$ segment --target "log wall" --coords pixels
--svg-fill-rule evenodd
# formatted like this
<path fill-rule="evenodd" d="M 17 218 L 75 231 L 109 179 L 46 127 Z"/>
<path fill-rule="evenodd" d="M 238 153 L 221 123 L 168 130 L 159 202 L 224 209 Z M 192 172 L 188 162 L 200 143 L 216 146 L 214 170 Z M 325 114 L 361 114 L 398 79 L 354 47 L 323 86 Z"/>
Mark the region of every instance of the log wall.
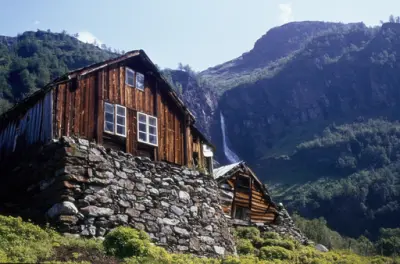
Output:
<path fill-rule="evenodd" d="M 250 223 L 272 223 L 275 221 L 277 213 L 277 209 L 275 205 L 270 202 L 268 195 L 264 193 L 259 183 L 249 174 L 245 174 L 242 172 L 237 172 L 228 179 L 219 183 L 220 188 L 219 192 L 223 210 L 226 215 L 234 219 L 238 208 L 243 208 L 248 211 L 248 219 L 245 220 Z M 250 181 L 250 185 L 248 189 L 239 187 L 237 179 L 239 177 L 248 177 Z"/>

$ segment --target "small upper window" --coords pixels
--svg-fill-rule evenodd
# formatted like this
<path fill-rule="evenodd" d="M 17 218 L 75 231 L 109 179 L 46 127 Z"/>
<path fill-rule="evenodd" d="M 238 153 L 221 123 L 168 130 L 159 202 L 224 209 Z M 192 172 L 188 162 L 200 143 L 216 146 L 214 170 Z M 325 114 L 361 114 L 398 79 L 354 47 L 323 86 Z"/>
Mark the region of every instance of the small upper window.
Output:
<path fill-rule="evenodd" d="M 157 118 L 143 113 L 138 112 L 137 121 L 138 129 L 137 134 L 138 132 L 138 141 L 144 143 L 156 146 L 158 145 L 157 123 Z"/>
<path fill-rule="evenodd" d="M 126 68 L 126 76 L 125 74 L 126 79 L 125 81 L 127 85 L 134 87 L 135 85 L 135 77 L 134 79 L 135 72 L 131 69 L 130 68 Z"/>
<path fill-rule="evenodd" d="M 237 190 L 240 190 L 238 191 L 246 193 L 250 192 L 250 178 L 241 176 L 239 176 L 236 181 L 237 181 Z"/>
<path fill-rule="evenodd" d="M 126 108 L 122 106 L 118 105 L 116 105 L 105 102 L 104 117 L 104 131 L 108 133 L 114 134 L 125 137 L 126 135 Z"/>
<path fill-rule="evenodd" d="M 136 88 L 140 90 L 144 91 L 144 75 L 138 72 L 136 72 Z"/>
<path fill-rule="evenodd" d="M 127 67 L 126 68 L 125 83 L 130 86 L 132 87 L 136 87 L 138 89 L 142 91 L 144 91 L 144 76 L 142 73 L 136 72 L 131 69 Z"/>

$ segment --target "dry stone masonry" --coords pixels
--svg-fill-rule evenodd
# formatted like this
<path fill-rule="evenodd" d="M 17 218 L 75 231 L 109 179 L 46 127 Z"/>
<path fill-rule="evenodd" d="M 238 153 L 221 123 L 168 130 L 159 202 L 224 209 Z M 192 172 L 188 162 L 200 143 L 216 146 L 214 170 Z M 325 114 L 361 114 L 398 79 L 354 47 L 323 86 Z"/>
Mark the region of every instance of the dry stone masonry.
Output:
<path fill-rule="evenodd" d="M 284 237 L 289 237 L 300 242 L 302 244 L 307 245 L 311 243 L 305 235 L 295 226 L 294 222 L 287 211 L 283 206 L 282 204 L 279 204 L 278 208 L 279 212 L 279 214 L 276 225 L 258 225 L 259 228 L 261 232 L 274 232 Z"/>
<path fill-rule="evenodd" d="M 163 246 L 173 252 L 188 252 L 204 256 L 217 256 L 235 252 L 233 239 L 228 222 L 224 216 L 217 197 L 217 184 L 210 176 L 206 176 L 194 170 L 161 162 L 153 162 L 146 158 L 139 158 L 123 152 L 118 152 L 90 143 L 83 139 L 63 137 L 60 141 L 43 146 L 32 158 L 19 162 L 17 167 L 8 172 L 10 182 L 15 181 L 14 187 L 7 188 L 8 192 L 21 193 L 19 200 L 7 204 L 19 212 L 24 211 L 30 218 L 46 220 L 53 224 L 60 232 L 88 236 L 102 237 L 116 226 L 125 225 L 146 231 L 157 245 Z"/>

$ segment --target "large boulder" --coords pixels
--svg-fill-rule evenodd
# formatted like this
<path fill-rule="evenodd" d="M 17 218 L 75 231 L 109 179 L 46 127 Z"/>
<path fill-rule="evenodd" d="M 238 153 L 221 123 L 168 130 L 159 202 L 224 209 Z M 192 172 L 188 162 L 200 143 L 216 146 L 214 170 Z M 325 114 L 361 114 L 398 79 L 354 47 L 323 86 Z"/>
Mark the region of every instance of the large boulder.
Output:
<path fill-rule="evenodd" d="M 76 207 L 72 202 L 64 201 L 65 202 L 55 204 L 47 211 L 46 215 L 51 218 L 54 218 L 60 215 L 75 215 L 79 213 L 78 209 Z"/>
<path fill-rule="evenodd" d="M 315 249 L 321 252 L 327 252 L 329 251 L 328 248 L 321 244 L 317 244 L 316 246 L 315 244 Z"/>

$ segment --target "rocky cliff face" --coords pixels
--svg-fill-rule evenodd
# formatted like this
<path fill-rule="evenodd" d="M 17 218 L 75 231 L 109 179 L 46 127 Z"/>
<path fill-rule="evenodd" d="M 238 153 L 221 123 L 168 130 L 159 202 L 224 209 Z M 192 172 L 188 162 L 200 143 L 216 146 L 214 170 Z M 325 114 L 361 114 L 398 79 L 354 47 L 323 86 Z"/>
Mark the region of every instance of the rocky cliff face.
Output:
<path fill-rule="evenodd" d="M 214 112 L 217 106 L 217 102 L 218 98 L 214 90 L 213 90 L 205 84 L 198 81 L 200 81 L 198 77 L 195 73 L 178 70 L 168 70 L 167 75 L 170 76 L 170 80 L 181 97 L 190 110 L 196 117 L 196 126 L 211 140 L 211 135 L 210 126 Z"/>

